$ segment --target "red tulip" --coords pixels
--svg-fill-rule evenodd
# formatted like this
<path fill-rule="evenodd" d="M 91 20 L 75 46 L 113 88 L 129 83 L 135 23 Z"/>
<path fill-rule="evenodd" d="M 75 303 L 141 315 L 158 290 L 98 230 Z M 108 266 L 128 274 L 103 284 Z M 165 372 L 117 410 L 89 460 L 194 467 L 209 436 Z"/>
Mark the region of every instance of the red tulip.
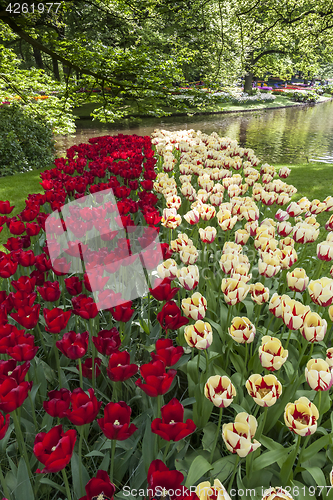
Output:
<path fill-rule="evenodd" d="M 35 339 L 34 335 L 28 334 L 20 334 L 15 337 L 15 345 L 12 345 L 7 348 L 7 354 L 17 361 L 29 361 L 33 359 L 37 352 L 39 348 L 38 346 L 35 346 Z"/>
<path fill-rule="evenodd" d="M 92 358 L 87 358 L 83 364 L 82 362 L 82 372 L 83 376 L 91 380 L 92 378 Z M 99 376 L 101 372 L 100 371 L 101 359 L 99 358 L 95 358 L 94 362 L 95 370 L 95 379 Z M 79 368 L 78 366 L 77 364 L 77 368 Z"/>
<path fill-rule="evenodd" d="M 132 301 L 129 301 L 117 306 L 110 309 L 110 311 L 114 319 L 117 321 L 127 322 L 132 316 L 134 312 L 134 309 L 131 309 L 132 305 Z"/>
<path fill-rule="evenodd" d="M 85 319 L 90 319 L 95 318 L 98 314 L 98 310 L 96 305 L 93 299 L 83 294 L 72 298 L 73 310 L 74 314 L 78 315 Z"/>
<path fill-rule="evenodd" d="M 31 388 L 33 383 L 25 381 L 18 383 L 13 377 L 9 377 L 0 384 L 0 410 L 5 413 L 9 413 L 15 410 L 23 404 L 28 395 L 28 391 L 32 389 Z"/>
<path fill-rule="evenodd" d="M 49 400 L 43 402 L 43 407 L 46 412 L 53 417 L 64 417 L 63 412 L 69 408 L 70 404 L 71 393 L 68 389 L 62 388 L 59 390 L 53 390 L 48 392 L 48 396 Z"/>
<path fill-rule="evenodd" d="M 182 473 L 176 470 L 169 470 L 165 464 L 160 460 L 154 460 L 150 465 L 147 476 L 148 488 L 152 490 L 152 495 L 149 497 L 152 498 L 163 490 L 174 494 L 170 495 L 170 500 L 179 500 L 179 495 L 177 499 L 176 490 L 183 492 L 183 488 L 180 483 L 185 479 Z"/>
<path fill-rule="evenodd" d="M 63 338 L 59 341 L 55 342 L 57 347 L 64 355 L 70 359 L 77 359 L 81 358 L 86 354 L 88 349 L 89 335 L 88 331 L 83 332 L 82 334 L 78 334 L 74 331 L 71 331 L 64 333 Z"/>
<path fill-rule="evenodd" d="M 36 284 L 36 280 L 37 279 L 26 276 L 21 276 L 18 280 L 14 281 L 11 281 L 11 285 L 18 291 L 24 292 L 28 294 L 32 293 L 34 290 Z"/>
<path fill-rule="evenodd" d="M 34 253 L 33 250 L 30 250 L 26 251 L 21 251 L 18 255 L 18 263 L 24 267 L 33 266 L 35 263 L 36 258 Z"/>
<path fill-rule="evenodd" d="M 97 399 L 92 388 L 88 389 L 89 396 L 80 388 L 76 388 L 71 394 L 70 399 L 71 407 L 63 412 L 63 416 L 65 416 L 69 419 L 72 424 L 79 426 L 89 423 L 93 422 L 97 416 L 102 403 L 97 401 Z"/>
<path fill-rule="evenodd" d="M 165 364 L 161 361 L 152 361 L 152 362 L 145 364 L 140 367 L 140 373 L 143 378 L 145 383 L 143 383 L 140 379 L 135 382 L 148 396 L 155 397 L 167 393 L 177 372 L 176 370 L 170 369 L 167 373 L 165 370 Z"/>
<path fill-rule="evenodd" d="M 6 378 L 10 377 L 14 378 L 17 382 L 19 384 L 24 381 L 30 367 L 30 363 L 31 362 L 27 361 L 21 365 L 17 365 L 17 360 L 11 359 L 7 361 L 1 360 L 0 363 L 0 383 L 4 381 Z"/>
<path fill-rule="evenodd" d="M 115 486 L 111 482 L 107 472 L 103 470 L 98 470 L 96 476 L 89 481 L 85 487 L 86 495 L 79 500 L 97 500 L 101 497 L 101 500 L 114 500 Z"/>
<path fill-rule="evenodd" d="M 86 289 L 90 292 L 94 292 L 102 290 L 105 286 L 109 279 L 109 277 L 103 277 L 98 274 L 90 272 L 88 273 L 90 274 L 84 274 L 84 285 Z"/>
<path fill-rule="evenodd" d="M 46 272 L 50 270 L 52 266 L 52 263 L 50 259 L 47 259 L 45 254 L 41 254 L 36 256 L 36 260 L 35 265 L 36 269 L 41 272 Z"/>
<path fill-rule="evenodd" d="M 110 380 L 117 382 L 121 381 L 122 382 L 128 379 L 137 373 L 139 367 L 135 364 L 130 364 L 130 354 L 126 351 L 121 352 L 116 352 L 111 355 L 109 361 L 107 372 Z"/>
<path fill-rule="evenodd" d="M 44 308 L 43 311 L 44 316 L 47 327 L 46 330 L 47 331 L 54 334 L 58 333 L 66 327 L 68 322 L 71 315 L 71 310 L 65 311 L 60 308 L 54 308 L 51 310 Z"/>
<path fill-rule="evenodd" d="M 117 403 L 109 403 L 105 406 L 104 411 L 104 417 L 96 420 L 105 436 L 109 439 L 122 440 L 128 439 L 137 429 L 137 428 L 134 424 L 130 424 L 130 418 L 132 410 L 125 402 L 121 401 Z"/>
<path fill-rule="evenodd" d="M 71 429 L 64 433 L 61 425 L 53 427 L 48 433 L 42 432 L 36 435 L 33 451 L 38 460 L 45 465 L 44 470 L 37 469 L 36 473 L 55 473 L 65 468 L 68 463 L 70 462 L 73 452 L 77 434 L 75 430 Z"/>
<path fill-rule="evenodd" d="M 118 330 L 114 327 L 109 330 L 100 330 L 97 337 L 92 337 L 92 340 L 98 352 L 104 355 L 109 356 L 113 353 L 117 352 L 121 344 L 121 342 Z"/>
<path fill-rule="evenodd" d="M 37 297 L 37 293 L 32 293 L 28 294 L 24 292 L 19 291 L 15 293 L 10 292 L 7 298 L 6 303 L 6 307 L 8 311 L 11 311 L 13 308 L 17 310 L 20 308 L 27 307 L 32 307 Z"/>
<path fill-rule="evenodd" d="M 70 295 L 74 296 L 78 295 L 82 293 L 82 281 L 80 281 L 78 277 L 72 276 L 74 277 L 66 278 L 64 279 L 65 285 L 67 290 Z"/>
<path fill-rule="evenodd" d="M 174 301 L 169 301 L 163 306 L 162 310 L 157 314 L 157 319 L 164 330 L 174 330 L 178 329 L 182 326 L 186 325 L 189 321 L 189 319 L 181 315 L 181 311 L 177 305 Z"/>
<path fill-rule="evenodd" d="M 167 441 L 179 441 L 195 431 L 196 426 L 191 419 L 187 419 L 186 423 L 183 422 L 184 414 L 184 406 L 174 397 L 168 404 L 163 406 L 161 410 L 162 418 L 163 419 L 157 418 L 152 421 L 151 428 L 152 432 L 160 436 Z"/>
<path fill-rule="evenodd" d="M 24 231 L 25 233 L 25 226 L 23 222 L 21 221 L 19 221 L 11 220 L 8 227 L 11 234 L 15 235 L 19 235 L 23 234 Z"/>
<path fill-rule="evenodd" d="M 32 307 L 26 306 L 18 309 L 16 313 L 11 313 L 11 317 L 15 320 L 22 326 L 27 329 L 33 329 L 37 325 L 39 318 L 40 305 L 37 304 Z"/>
<path fill-rule="evenodd" d="M 4 214 L 6 215 L 10 214 L 15 207 L 16 206 L 10 206 L 10 202 L 8 201 L 0 201 L 0 214 Z"/>
<path fill-rule="evenodd" d="M 170 367 L 176 364 L 183 354 L 185 350 L 180 346 L 174 347 L 171 339 L 159 339 L 156 343 L 156 353 L 151 353 L 154 362 L 155 361 L 159 360 L 163 361 L 166 367 Z"/>
<path fill-rule="evenodd" d="M 28 236 L 35 236 L 40 233 L 41 227 L 39 224 L 40 223 L 32 222 L 27 222 L 26 227 L 26 232 Z"/>
<path fill-rule="evenodd" d="M 12 260 L 10 255 L 7 255 L 0 257 L 0 277 L 6 279 L 15 274 L 15 273 L 17 269 L 18 263 Z"/>
<path fill-rule="evenodd" d="M 151 294 L 156 300 L 161 301 L 171 301 L 176 294 L 180 288 L 176 287 L 172 288 L 170 282 L 171 281 L 167 278 L 162 279 L 164 280 L 155 280 L 160 283 L 156 285 L 156 287 L 154 283 L 154 288 L 149 288 L 149 290 Z"/>
<path fill-rule="evenodd" d="M 44 301 L 53 302 L 58 300 L 61 294 L 61 293 L 58 282 L 45 281 L 42 287 L 37 287 L 37 289 Z"/>

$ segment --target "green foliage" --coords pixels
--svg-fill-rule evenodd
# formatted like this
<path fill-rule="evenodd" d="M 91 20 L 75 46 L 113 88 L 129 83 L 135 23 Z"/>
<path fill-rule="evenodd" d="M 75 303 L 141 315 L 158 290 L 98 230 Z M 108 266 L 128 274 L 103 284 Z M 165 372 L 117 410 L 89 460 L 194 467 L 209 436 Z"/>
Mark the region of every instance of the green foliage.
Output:
<path fill-rule="evenodd" d="M 319 98 L 319 94 L 315 91 L 301 90 L 295 90 L 292 95 L 293 100 L 297 102 L 312 103 L 316 102 Z"/>
<path fill-rule="evenodd" d="M 34 118 L 19 105 L 3 105 L 0 109 L 0 177 L 26 171 L 43 168 L 49 165 L 54 158 L 54 143 L 51 128 L 41 120 Z"/>

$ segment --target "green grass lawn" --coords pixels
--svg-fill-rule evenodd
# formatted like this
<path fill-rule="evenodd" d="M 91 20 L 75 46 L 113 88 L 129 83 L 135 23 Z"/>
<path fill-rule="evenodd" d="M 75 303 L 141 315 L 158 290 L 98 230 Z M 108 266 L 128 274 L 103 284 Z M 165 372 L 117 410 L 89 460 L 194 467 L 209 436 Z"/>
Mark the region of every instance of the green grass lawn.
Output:
<path fill-rule="evenodd" d="M 277 93 L 275 100 L 271 101 L 263 102 L 245 103 L 241 104 L 225 103 L 216 104 L 209 106 L 203 106 L 199 108 L 191 108 L 186 112 L 189 114 L 194 114 L 203 112 L 206 113 L 208 112 L 213 113 L 240 111 L 253 110 L 258 110 L 281 107 L 298 106 L 302 106 L 304 103 L 298 103 L 286 96 L 278 95 Z M 97 107 L 101 106 L 94 103 L 87 103 L 76 109 L 75 107 L 74 114 L 79 117 L 89 117 L 91 112 Z M 136 106 L 129 105 L 126 107 L 127 111 L 127 115 L 138 116 L 138 110 Z M 175 116 L 182 114 L 185 114 L 178 109 L 171 107 L 164 107 L 165 111 L 171 112 Z M 324 102 L 333 96 L 321 96 L 318 102 Z M 139 116 L 147 116 L 151 117 L 151 115 L 145 115 L 143 114 Z"/>

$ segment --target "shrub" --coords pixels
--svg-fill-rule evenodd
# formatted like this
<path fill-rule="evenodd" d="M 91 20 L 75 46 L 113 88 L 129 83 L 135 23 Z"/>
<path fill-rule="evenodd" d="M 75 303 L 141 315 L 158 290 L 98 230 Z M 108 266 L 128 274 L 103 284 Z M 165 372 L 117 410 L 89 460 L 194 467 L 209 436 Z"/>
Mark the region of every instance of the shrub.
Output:
<path fill-rule="evenodd" d="M 1 177 L 44 167 L 51 163 L 54 158 L 54 142 L 51 127 L 42 121 L 34 118 L 30 117 L 26 111 L 18 105 L 12 104 L 0 106 L 0 177 Z"/>

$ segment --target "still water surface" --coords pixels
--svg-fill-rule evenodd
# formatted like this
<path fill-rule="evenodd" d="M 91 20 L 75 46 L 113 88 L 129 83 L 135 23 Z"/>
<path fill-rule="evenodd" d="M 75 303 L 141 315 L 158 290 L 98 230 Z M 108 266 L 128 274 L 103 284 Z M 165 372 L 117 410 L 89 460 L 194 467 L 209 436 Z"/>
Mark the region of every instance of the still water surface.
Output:
<path fill-rule="evenodd" d="M 58 157 L 64 155 L 67 148 L 74 144 L 86 143 L 90 137 L 106 135 L 128 134 L 149 135 L 157 128 L 173 131 L 183 129 L 196 129 L 208 134 L 216 132 L 221 136 L 227 136 L 238 141 L 242 147 L 252 148 L 262 161 L 274 163 L 300 163 L 312 160 L 333 163 L 333 101 L 312 105 L 240 113 L 184 117 L 167 117 L 162 119 L 150 118 L 145 119 L 130 126 L 127 124 L 122 127 L 102 124 L 86 120 L 79 120 L 75 137 L 61 136 L 57 138 L 57 151 Z"/>

